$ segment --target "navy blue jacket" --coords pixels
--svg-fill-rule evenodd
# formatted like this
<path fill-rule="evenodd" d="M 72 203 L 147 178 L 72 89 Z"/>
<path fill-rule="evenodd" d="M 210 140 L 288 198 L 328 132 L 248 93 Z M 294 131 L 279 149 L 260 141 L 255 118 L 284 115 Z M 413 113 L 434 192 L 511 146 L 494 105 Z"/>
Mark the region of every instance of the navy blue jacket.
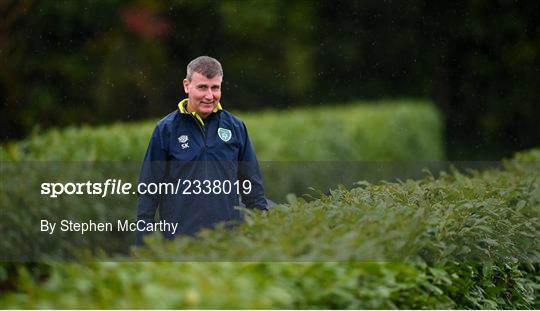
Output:
<path fill-rule="evenodd" d="M 171 223 L 178 223 L 177 234 L 194 234 L 202 228 L 210 228 L 219 222 L 242 220 L 242 213 L 235 207 L 240 205 L 238 190 L 240 190 L 242 201 L 247 208 L 266 209 L 267 202 L 264 193 L 263 183 L 257 160 L 244 123 L 236 117 L 219 106 L 203 123 L 197 116 L 178 109 L 159 121 L 153 133 L 142 165 L 139 183 L 169 183 L 180 186 L 180 193 L 158 194 L 140 194 L 138 206 L 137 221 L 154 222 L 157 210 L 159 210 L 159 219 Z M 198 190 L 193 183 L 197 180 L 201 182 L 206 180 L 220 184 L 225 188 L 212 188 L 209 194 L 195 194 Z M 137 244 L 142 244 L 142 236 L 147 232 L 137 231 Z M 251 187 L 249 194 L 243 194 L 248 189 L 241 184 L 248 179 Z M 229 194 L 222 193 L 229 188 L 223 184 L 226 180 L 233 186 Z M 162 232 L 167 238 L 173 237 L 172 232 Z M 187 189 L 191 183 L 190 194 L 184 194 L 183 190 Z M 237 187 L 233 185 L 238 180 Z M 208 188 L 201 186 L 207 192 Z"/>

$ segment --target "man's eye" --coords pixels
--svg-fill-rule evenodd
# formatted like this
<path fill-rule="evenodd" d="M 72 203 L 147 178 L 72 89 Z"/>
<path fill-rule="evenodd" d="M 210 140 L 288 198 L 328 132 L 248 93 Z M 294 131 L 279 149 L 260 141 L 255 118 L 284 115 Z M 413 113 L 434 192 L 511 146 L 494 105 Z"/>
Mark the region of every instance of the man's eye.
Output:
<path fill-rule="evenodd" d="M 215 91 L 221 90 L 220 89 L 220 87 L 216 86 L 211 88 Z"/>

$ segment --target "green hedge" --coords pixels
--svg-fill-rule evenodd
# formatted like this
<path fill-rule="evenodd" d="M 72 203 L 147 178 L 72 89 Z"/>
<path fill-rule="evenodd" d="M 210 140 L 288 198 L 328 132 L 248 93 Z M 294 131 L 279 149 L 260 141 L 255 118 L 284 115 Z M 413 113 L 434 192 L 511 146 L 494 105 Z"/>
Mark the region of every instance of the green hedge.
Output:
<path fill-rule="evenodd" d="M 3 186 L 0 195 L 4 216 L 0 221 L 3 232 L 0 248 L 8 250 L 11 258 L 26 258 L 53 250 L 61 256 L 63 251 L 76 252 L 80 249 L 101 245 L 99 238 L 108 240 L 105 251 L 126 251 L 130 243 L 114 238 L 114 233 L 82 236 L 70 235 L 53 240 L 39 231 L 39 223 L 41 219 L 57 220 L 61 219 L 114 221 L 118 219 L 133 219 L 135 215 L 136 197 L 130 196 L 99 198 L 88 196 L 70 196 L 54 199 L 50 199 L 40 194 L 40 183 L 45 182 L 68 182 L 103 181 L 109 178 L 121 178 L 125 182 L 136 183 L 139 167 L 155 122 L 147 122 L 138 124 L 117 124 L 95 128 L 68 128 L 61 131 L 54 130 L 2 148 L 2 159 L 9 159 L 0 168 Z M 426 103 L 396 101 L 376 103 L 369 105 L 343 105 L 332 109 L 320 108 L 287 111 L 283 113 L 267 112 L 242 115 L 249 128 L 260 159 L 283 160 L 331 160 L 340 157 L 344 159 L 440 159 L 442 155 L 440 123 L 436 110 Z M 334 170 L 329 173 L 321 171 L 318 165 L 302 166 L 292 174 L 288 166 L 275 162 L 270 165 L 262 165 L 268 197 L 275 201 L 284 201 L 287 193 L 304 194 L 312 185 L 326 192 L 327 188 L 317 187 L 324 182 L 333 187 L 346 177 L 355 182 L 359 178 L 354 171 Z M 34 243 L 24 243 L 30 239 Z"/>
<path fill-rule="evenodd" d="M 267 161 L 281 160 L 285 161 L 310 160 L 374 160 L 378 161 L 391 160 L 443 160 L 442 127 L 440 116 L 432 106 L 425 102 L 403 101 L 389 101 L 387 102 L 376 102 L 369 105 L 355 104 L 328 107 L 296 109 L 279 113 L 272 112 L 249 115 L 244 117 L 260 160 Z"/>
<path fill-rule="evenodd" d="M 15 290 L 4 296 L 0 305 L 5 308 L 310 308 L 372 309 L 383 308 L 536 309 L 540 307 L 540 183 L 538 162 L 537 150 L 518 156 L 527 158 L 529 162 L 511 161 L 505 163 L 505 168 L 464 174 L 454 170 L 441 173 L 439 177 L 428 174 L 422 180 L 408 180 L 401 182 L 364 183 L 353 189 L 337 188 L 329 195 L 311 202 L 291 198 L 291 204 L 281 205 L 266 214 L 252 212 L 246 222 L 231 231 L 223 228 L 202 232 L 203 239 L 181 238 L 169 243 L 155 236 L 149 238 L 150 248 L 137 250 L 135 258 L 189 258 L 196 255 L 213 256 L 218 260 L 237 257 L 259 258 L 278 257 L 289 262 L 250 262 L 179 263 L 165 262 L 98 262 L 82 264 L 51 263 L 50 276 L 44 281 L 37 281 L 22 268 Z M 325 254 L 339 257 L 343 262 L 313 262 L 309 259 L 321 258 Z M 357 261 L 372 256 L 378 257 L 378 262 Z"/>
<path fill-rule="evenodd" d="M 308 107 L 301 109 L 238 114 L 246 123 L 260 161 L 299 160 L 305 161 L 314 160 L 439 160 L 443 158 L 441 118 L 435 108 L 427 102 L 411 101 L 388 101 L 384 102 L 360 102 L 329 107 Z M 52 130 L 44 134 L 35 135 L 24 141 L 2 147 L 1 158 L 7 160 L 90 161 L 142 160 L 155 123 L 153 121 L 133 124 L 117 124 L 95 128 L 87 127 L 76 128 L 72 127 L 62 130 Z"/>

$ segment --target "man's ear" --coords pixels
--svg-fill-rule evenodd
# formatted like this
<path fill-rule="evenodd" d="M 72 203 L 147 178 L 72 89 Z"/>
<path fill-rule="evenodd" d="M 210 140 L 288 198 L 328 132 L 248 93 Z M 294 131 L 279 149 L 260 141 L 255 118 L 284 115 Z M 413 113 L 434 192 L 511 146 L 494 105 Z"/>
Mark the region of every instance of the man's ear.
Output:
<path fill-rule="evenodd" d="M 184 79 L 183 82 L 184 91 L 187 95 L 189 93 L 188 90 L 189 84 L 190 82 L 186 79 Z"/>

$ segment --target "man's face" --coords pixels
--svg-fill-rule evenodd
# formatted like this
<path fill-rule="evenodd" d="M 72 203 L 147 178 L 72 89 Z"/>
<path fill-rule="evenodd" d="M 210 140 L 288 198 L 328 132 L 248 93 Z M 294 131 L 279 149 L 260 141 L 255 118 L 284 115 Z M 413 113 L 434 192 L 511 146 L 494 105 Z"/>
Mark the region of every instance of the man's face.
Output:
<path fill-rule="evenodd" d="M 191 82 L 184 78 L 183 82 L 184 90 L 188 95 L 188 111 L 191 112 L 195 111 L 200 116 L 204 118 L 208 117 L 217 106 L 221 96 L 221 90 L 222 76 L 217 75 L 212 78 L 208 78 L 200 73 L 193 72 Z"/>

